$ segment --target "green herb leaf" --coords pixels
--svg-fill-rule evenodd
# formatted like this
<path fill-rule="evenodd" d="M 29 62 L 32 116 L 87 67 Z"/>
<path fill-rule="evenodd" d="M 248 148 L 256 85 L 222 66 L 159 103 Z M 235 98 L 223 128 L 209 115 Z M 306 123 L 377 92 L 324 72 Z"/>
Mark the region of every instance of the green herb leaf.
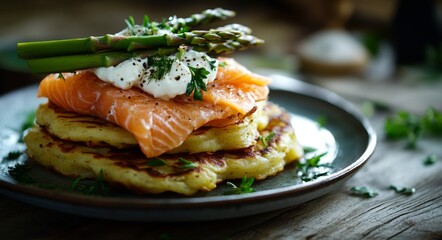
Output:
<path fill-rule="evenodd" d="M 134 16 L 129 16 L 128 19 L 125 20 L 125 22 L 127 26 L 127 27 L 132 35 L 135 35 L 134 26 L 135 28 L 135 21 L 133 17 Z"/>
<path fill-rule="evenodd" d="M 266 148 L 268 147 L 268 143 L 272 140 L 275 135 L 275 134 L 276 133 L 272 132 L 270 133 L 265 137 L 264 138 L 261 134 L 258 138 L 259 141 L 261 141 L 265 149 Z"/>
<path fill-rule="evenodd" d="M 22 151 L 14 150 L 15 151 L 10 151 L 7 156 L 4 157 L 5 160 L 17 160 L 23 153 Z"/>
<path fill-rule="evenodd" d="M 29 165 L 25 164 L 16 164 L 15 166 L 11 167 L 8 168 L 8 172 L 10 176 L 18 182 L 22 184 L 32 184 L 36 183 L 36 182 L 32 176 L 30 174 L 31 168 Z"/>
<path fill-rule="evenodd" d="M 326 155 L 327 153 L 328 152 L 324 152 L 324 153 L 317 155 L 305 160 L 304 162 L 298 162 L 297 167 L 297 175 L 301 180 L 306 182 L 311 181 L 318 178 L 318 177 L 325 176 L 331 173 L 331 172 L 333 168 L 330 164 L 319 164 L 322 157 Z"/>
<path fill-rule="evenodd" d="M 181 45 L 179 48 L 178 46 L 178 51 L 176 55 L 177 59 L 181 61 L 182 61 L 182 59 L 184 55 L 186 52 L 186 50 L 184 46 L 182 47 Z"/>
<path fill-rule="evenodd" d="M 319 162 L 321 158 L 327 154 L 327 152 L 323 152 L 325 153 L 320 154 L 306 160 L 306 164 L 307 162 L 308 166 L 313 167 L 317 167 L 319 166 Z"/>
<path fill-rule="evenodd" d="M 211 70 L 214 71 L 215 71 L 216 68 L 215 63 L 216 65 L 216 60 L 209 60 L 206 56 L 206 59 L 208 62 Z"/>
<path fill-rule="evenodd" d="M 149 28 L 151 23 L 150 20 L 150 19 L 148 15 L 144 15 L 143 20 L 143 27 L 148 28 Z"/>
<path fill-rule="evenodd" d="M 312 147 L 307 146 L 303 147 L 303 150 L 304 154 L 313 153 L 311 152 L 316 152 L 317 150 L 317 149 L 313 147 Z"/>
<path fill-rule="evenodd" d="M 179 162 L 183 163 L 183 165 L 181 165 L 181 168 L 184 169 L 193 169 L 197 167 L 197 166 L 194 162 L 187 160 L 183 158 L 179 158 Z"/>
<path fill-rule="evenodd" d="M 426 165 L 427 166 L 435 164 L 438 160 L 437 156 L 435 155 L 437 154 L 431 154 L 429 155 L 425 158 L 423 162 L 425 166 Z"/>
<path fill-rule="evenodd" d="M 244 176 L 241 181 L 241 183 L 239 187 L 238 187 L 234 184 L 230 182 L 227 182 L 227 186 L 228 184 L 232 189 L 223 193 L 223 195 L 229 195 L 240 194 L 251 193 L 256 191 L 252 186 L 254 182 L 255 179 L 253 177 L 249 178 L 246 177 L 248 176 Z"/>
<path fill-rule="evenodd" d="M 401 111 L 392 116 L 387 118 L 385 124 L 385 131 L 387 139 L 392 140 L 396 140 L 407 139 L 407 148 L 415 148 L 419 139 L 420 139 L 426 134 L 431 134 L 437 136 L 442 136 L 442 113 L 439 112 L 432 108 L 429 108 L 423 116 L 420 116 L 409 113 L 410 112 Z"/>
<path fill-rule="evenodd" d="M 196 100 L 202 100 L 202 95 L 201 90 L 207 91 L 206 85 L 203 80 L 207 78 L 207 77 L 210 72 L 208 71 L 204 68 L 194 68 L 189 66 L 189 67 L 191 74 L 191 82 L 188 83 L 186 90 L 186 96 L 190 96 L 193 91 L 193 99 Z"/>
<path fill-rule="evenodd" d="M 32 127 L 33 125 L 34 127 L 35 115 L 35 111 L 31 111 L 33 112 L 29 112 L 26 117 L 24 122 L 23 123 L 21 127 L 21 131 L 24 131 Z"/>
<path fill-rule="evenodd" d="M 369 198 L 372 198 L 378 195 L 378 193 L 370 188 L 365 186 L 360 186 L 362 187 L 352 187 L 351 190 L 352 195 Z"/>
<path fill-rule="evenodd" d="M 442 113 L 437 111 L 433 108 L 429 108 L 426 112 L 424 116 L 422 121 L 424 126 L 424 129 L 428 132 L 434 135 L 442 136 Z"/>
<path fill-rule="evenodd" d="M 170 72 L 173 63 L 173 59 L 172 59 L 167 56 L 162 56 L 160 57 L 152 57 L 148 58 L 148 62 L 150 66 L 154 67 L 155 70 L 149 75 L 149 80 L 159 80 L 163 79 L 166 74 Z"/>
<path fill-rule="evenodd" d="M 57 79 L 58 78 L 60 78 L 64 80 L 65 81 L 66 80 L 63 74 L 62 73 L 58 73 Z"/>
<path fill-rule="evenodd" d="M 159 158 L 152 158 L 147 160 L 147 165 L 152 166 L 162 166 L 167 165 L 165 161 L 163 159 Z"/>
<path fill-rule="evenodd" d="M 226 63 L 228 62 L 223 61 L 219 62 L 218 66 L 221 67 L 225 67 L 229 64 Z"/>
<path fill-rule="evenodd" d="M 80 183 L 80 178 L 77 178 L 72 181 L 70 188 L 70 190 L 77 191 L 78 191 L 86 195 L 106 195 L 109 193 L 110 187 L 107 183 L 104 178 L 104 171 L 102 170 L 101 169 L 94 182 L 92 183 Z"/>
<path fill-rule="evenodd" d="M 386 119 L 386 123 L 385 127 L 386 137 L 394 140 L 406 138 L 407 140 L 407 148 L 415 148 L 417 142 L 421 137 L 423 133 L 423 126 L 418 116 L 412 114 L 407 112 L 399 112 L 394 116 Z"/>
<path fill-rule="evenodd" d="M 405 188 L 407 187 L 400 188 L 393 185 L 391 185 L 390 188 L 391 189 L 395 191 L 397 193 L 399 193 L 405 195 L 410 196 L 414 194 L 416 190 L 415 188 Z"/>
<path fill-rule="evenodd" d="M 325 126 L 327 123 L 327 118 L 324 116 L 319 116 L 316 120 L 317 123 L 319 128 L 321 128 L 325 127 Z"/>

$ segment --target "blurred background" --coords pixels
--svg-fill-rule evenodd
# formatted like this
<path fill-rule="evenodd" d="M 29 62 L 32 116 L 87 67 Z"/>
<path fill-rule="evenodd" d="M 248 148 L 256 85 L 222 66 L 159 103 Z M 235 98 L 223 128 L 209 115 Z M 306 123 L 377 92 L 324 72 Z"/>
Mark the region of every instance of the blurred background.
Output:
<path fill-rule="evenodd" d="M 61 1 L 17 0 L 3 2 L 0 7 L 0 95 L 30 84 L 38 83 L 42 76 L 37 76 L 29 73 L 24 63 L 16 57 L 15 49 L 17 42 L 80 37 L 118 32 L 125 27 L 124 19 L 131 15 L 141 24 L 143 15 L 148 14 L 152 20 L 160 21 L 164 17 L 175 15 L 179 17 L 185 17 L 208 8 L 221 7 L 237 11 L 237 17 L 220 24 L 236 22 L 252 27 L 255 35 L 267 41 L 264 46 L 241 53 L 235 54 L 239 61 L 248 66 L 263 72 L 275 72 L 297 77 L 302 80 L 313 82 L 346 94 L 350 94 L 360 87 L 361 80 L 374 87 L 374 91 L 383 91 L 383 85 L 394 86 L 404 82 L 423 81 L 429 82 L 431 89 L 437 88 L 441 94 L 433 93 L 437 105 L 442 105 L 442 42 L 442 0 L 436 0 L 286 0 L 261 1 L 257 0 L 213 1 L 152 1 L 148 0 L 118 1 L 108 0 L 88 1 L 84 0 L 72 1 Z M 356 81 L 360 85 L 352 87 Z"/>

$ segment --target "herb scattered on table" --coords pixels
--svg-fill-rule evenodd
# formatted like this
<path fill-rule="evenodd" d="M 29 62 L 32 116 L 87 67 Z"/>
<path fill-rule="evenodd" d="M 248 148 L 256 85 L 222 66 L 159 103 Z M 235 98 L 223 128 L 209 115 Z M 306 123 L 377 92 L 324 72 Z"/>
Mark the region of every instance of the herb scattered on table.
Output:
<path fill-rule="evenodd" d="M 378 193 L 370 188 L 365 186 L 361 186 L 357 187 L 352 187 L 350 190 L 352 195 L 368 198 L 372 198 L 378 195 Z"/>
<path fill-rule="evenodd" d="M 429 108 L 423 116 L 419 116 L 405 111 L 401 111 L 392 116 L 387 118 L 385 124 L 385 131 L 387 139 L 392 140 L 396 140 L 407 139 L 407 148 L 416 148 L 418 140 L 422 138 L 425 134 L 429 134 L 437 136 L 442 136 L 442 113 L 439 112 L 432 108 Z"/>
<path fill-rule="evenodd" d="M 429 155 L 424 159 L 423 164 L 427 166 L 435 164 L 438 160 L 437 155 L 435 154 L 431 154 Z"/>
<path fill-rule="evenodd" d="M 392 185 L 391 184 L 390 189 L 391 189 L 395 191 L 397 193 L 405 195 L 410 196 L 414 194 L 416 190 L 415 188 L 410 188 L 402 187 L 402 188 Z"/>
<path fill-rule="evenodd" d="M 252 189 L 252 185 L 255 179 L 253 177 L 247 178 L 247 176 L 244 176 L 241 181 L 240 186 L 238 187 L 234 184 L 231 182 L 227 182 L 227 186 L 228 184 L 232 189 L 227 191 L 222 194 L 224 195 L 229 195 L 240 194 L 251 193 L 256 191 L 253 187 Z"/>

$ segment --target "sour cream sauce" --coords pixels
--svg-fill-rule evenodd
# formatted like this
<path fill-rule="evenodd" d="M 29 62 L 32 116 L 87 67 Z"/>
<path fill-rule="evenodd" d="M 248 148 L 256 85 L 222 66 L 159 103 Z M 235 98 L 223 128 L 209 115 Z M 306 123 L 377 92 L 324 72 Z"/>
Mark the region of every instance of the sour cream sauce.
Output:
<path fill-rule="evenodd" d="M 167 100 L 186 93 L 187 85 L 191 82 L 192 76 L 191 71 L 189 67 L 198 68 L 205 68 L 209 73 L 203 81 L 207 84 L 215 80 L 218 67 L 218 61 L 208 56 L 207 54 L 191 50 L 188 50 L 182 55 L 180 60 L 175 54 L 167 57 L 173 61 L 170 71 L 164 75 L 162 79 L 152 79 L 151 74 L 157 70 L 155 66 L 150 66 L 148 59 L 133 58 L 125 61 L 115 66 L 91 69 L 99 79 L 112 84 L 117 87 L 126 90 L 135 87 L 139 88 L 157 98 Z"/>

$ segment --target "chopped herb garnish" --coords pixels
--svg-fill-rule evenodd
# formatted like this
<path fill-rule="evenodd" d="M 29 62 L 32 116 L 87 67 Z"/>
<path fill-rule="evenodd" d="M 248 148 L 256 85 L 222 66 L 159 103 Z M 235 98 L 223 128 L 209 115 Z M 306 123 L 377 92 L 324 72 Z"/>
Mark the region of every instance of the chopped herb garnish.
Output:
<path fill-rule="evenodd" d="M 24 184 L 32 184 L 36 183 L 36 182 L 32 176 L 30 174 L 31 168 L 29 165 L 25 164 L 16 164 L 15 166 L 11 167 L 9 167 L 9 175 L 18 182 Z"/>
<path fill-rule="evenodd" d="M 319 177 L 329 175 L 333 167 L 329 164 L 320 164 L 320 162 L 321 158 L 327 154 L 327 152 L 321 154 L 313 156 L 313 157 L 305 160 L 305 162 L 298 162 L 297 167 L 298 167 L 297 174 L 301 179 L 303 181 L 308 182 L 306 181 L 311 181 Z"/>
<path fill-rule="evenodd" d="M 89 184 L 84 183 L 80 184 L 80 178 L 77 178 L 72 181 L 70 188 L 70 190 L 78 191 L 84 194 L 89 195 L 106 195 L 109 193 L 110 187 L 107 183 L 104 178 L 104 171 L 102 170 L 101 169 L 94 182 Z"/>
<path fill-rule="evenodd" d="M 19 158 L 23 153 L 22 151 L 14 150 L 15 151 L 10 151 L 6 157 L 4 157 L 4 159 L 9 160 L 15 160 Z"/>
<path fill-rule="evenodd" d="M 227 182 L 226 184 L 230 186 L 232 189 L 227 191 L 222 194 L 224 195 L 229 195 L 240 194 L 251 193 L 256 191 L 253 187 L 252 189 L 252 185 L 255 179 L 253 177 L 247 178 L 247 176 L 244 176 L 241 181 L 240 186 L 238 187 L 234 184 L 231 182 Z"/>
<path fill-rule="evenodd" d="M 155 69 L 149 76 L 149 80 L 159 80 L 163 79 L 166 74 L 170 72 L 172 66 L 173 60 L 167 56 L 163 56 L 159 57 L 154 57 L 148 58 L 148 62 L 150 66 L 154 67 Z"/>
<path fill-rule="evenodd" d="M 193 162 L 183 158 L 179 158 L 179 162 L 183 163 L 183 165 L 181 165 L 181 168 L 184 169 L 192 169 L 197 167 L 197 165 Z"/>
<path fill-rule="evenodd" d="M 317 123 L 319 128 L 321 128 L 325 127 L 325 126 L 327 123 L 327 118 L 324 116 L 319 116 L 316 120 Z"/>
<path fill-rule="evenodd" d="M 434 135 L 442 136 L 442 112 L 437 111 L 433 108 L 429 108 L 426 112 L 423 118 L 424 129 L 428 132 Z"/>
<path fill-rule="evenodd" d="M 405 195 L 410 196 L 414 194 L 416 190 L 415 188 L 405 188 L 407 187 L 400 188 L 393 185 L 391 185 L 390 188 L 391 189 L 395 191 L 397 193 L 399 193 Z"/>
<path fill-rule="evenodd" d="M 229 64 L 226 63 L 228 62 L 223 61 L 219 62 L 219 65 L 217 66 L 221 67 L 225 67 Z"/>
<path fill-rule="evenodd" d="M 152 166 L 162 166 L 166 165 L 166 163 L 163 159 L 159 158 L 152 158 L 147 160 L 147 165 Z"/>
<path fill-rule="evenodd" d="M 196 100 L 202 100 L 202 95 L 201 90 L 207 91 L 206 85 L 204 81 L 207 77 L 210 72 L 208 71 L 204 68 L 194 68 L 189 66 L 189 67 L 191 74 L 191 82 L 188 83 L 186 90 L 186 96 L 190 96 L 193 91 L 193 99 Z"/>
<path fill-rule="evenodd" d="M 127 26 L 127 27 L 132 35 L 135 35 L 134 26 L 135 28 L 135 21 L 133 17 L 134 16 L 129 16 L 128 19 L 125 20 L 125 22 Z"/>
<path fill-rule="evenodd" d="M 275 135 L 275 133 L 273 132 L 270 133 L 265 137 L 264 138 L 261 134 L 258 138 L 259 141 L 261 141 L 265 149 L 266 147 L 267 149 L 268 144 L 273 138 Z"/>
<path fill-rule="evenodd" d="M 312 147 L 307 146 L 303 147 L 303 150 L 304 154 L 313 153 L 311 152 L 316 152 L 317 150 L 317 149 L 313 147 Z"/>
<path fill-rule="evenodd" d="M 415 148 L 418 139 L 422 136 L 423 130 L 423 126 L 418 116 L 412 114 L 407 112 L 398 112 L 395 116 L 387 118 L 385 126 L 386 137 L 392 140 L 403 139 L 407 139 L 407 148 Z"/>
<path fill-rule="evenodd" d="M 211 70 L 214 71 L 216 67 L 215 64 L 216 64 L 216 60 L 211 60 L 207 59 L 207 56 L 206 59 L 208 62 Z"/>
<path fill-rule="evenodd" d="M 148 28 L 149 28 L 151 23 L 150 20 L 150 19 L 148 15 L 144 15 L 143 20 L 143 27 Z"/>
<path fill-rule="evenodd" d="M 425 165 L 430 166 L 428 165 L 432 165 L 438 161 L 437 155 L 435 154 L 431 154 L 429 155 L 425 158 L 423 162 L 424 164 Z"/>
<path fill-rule="evenodd" d="M 430 134 L 438 136 L 442 136 L 442 113 L 439 112 L 432 108 L 429 108 L 423 116 L 420 116 L 403 111 L 401 111 L 392 116 L 387 118 L 385 124 L 385 131 L 387 139 L 393 140 L 397 140 L 406 139 L 408 148 L 415 148 L 419 139 L 421 139 L 424 134 Z"/>
<path fill-rule="evenodd" d="M 182 61 L 182 59 L 186 51 L 184 47 L 179 47 L 176 56 L 178 60 Z"/>
<path fill-rule="evenodd" d="M 62 73 L 58 73 L 58 77 L 57 78 L 63 79 L 65 81 L 66 80 L 63 74 Z"/>
<path fill-rule="evenodd" d="M 31 111 L 33 112 L 29 112 L 26 117 L 24 122 L 23 123 L 21 127 L 21 131 L 23 131 L 27 130 L 27 129 L 32 127 L 34 125 L 35 117 L 35 111 Z"/>
<path fill-rule="evenodd" d="M 378 195 L 378 193 L 370 188 L 365 186 L 360 186 L 362 187 L 352 187 L 351 190 L 350 189 L 352 195 L 368 198 L 372 198 Z"/>

